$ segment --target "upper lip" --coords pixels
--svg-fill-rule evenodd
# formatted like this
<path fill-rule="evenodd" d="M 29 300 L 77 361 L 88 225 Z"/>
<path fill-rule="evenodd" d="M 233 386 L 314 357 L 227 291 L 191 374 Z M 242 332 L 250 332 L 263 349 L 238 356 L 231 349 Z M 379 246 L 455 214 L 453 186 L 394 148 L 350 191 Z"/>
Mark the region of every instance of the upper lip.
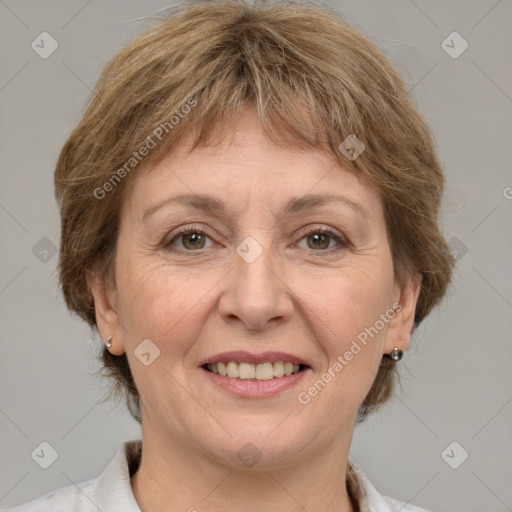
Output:
<path fill-rule="evenodd" d="M 215 364 L 221 362 L 225 363 L 231 361 L 258 364 L 270 362 L 273 363 L 280 361 L 285 362 L 290 362 L 294 364 L 301 364 L 306 366 L 310 366 L 306 360 L 298 356 L 291 354 L 282 352 L 270 351 L 272 352 L 252 353 L 245 351 L 231 351 L 214 355 L 203 361 L 198 366 L 203 366 L 207 364 Z"/>

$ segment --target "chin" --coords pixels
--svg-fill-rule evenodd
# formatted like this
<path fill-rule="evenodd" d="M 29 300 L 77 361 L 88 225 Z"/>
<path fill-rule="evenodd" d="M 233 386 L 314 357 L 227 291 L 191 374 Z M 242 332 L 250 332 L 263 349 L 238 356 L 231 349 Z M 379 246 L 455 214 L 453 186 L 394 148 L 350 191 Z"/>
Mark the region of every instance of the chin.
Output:
<path fill-rule="evenodd" d="M 227 434 L 223 435 L 218 444 L 212 445 L 212 435 L 202 444 L 203 448 L 217 464 L 220 460 L 227 466 L 234 469 L 261 470 L 274 470 L 286 467 L 298 455 L 311 444 L 307 439 L 303 438 L 298 439 L 283 428 L 281 432 L 276 426 L 280 422 L 275 420 L 271 422 L 266 422 L 258 428 L 257 422 L 253 422 L 252 426 L 246 430 L 240 429 L 232 429 L 233 437 L 229 437 Z"/>

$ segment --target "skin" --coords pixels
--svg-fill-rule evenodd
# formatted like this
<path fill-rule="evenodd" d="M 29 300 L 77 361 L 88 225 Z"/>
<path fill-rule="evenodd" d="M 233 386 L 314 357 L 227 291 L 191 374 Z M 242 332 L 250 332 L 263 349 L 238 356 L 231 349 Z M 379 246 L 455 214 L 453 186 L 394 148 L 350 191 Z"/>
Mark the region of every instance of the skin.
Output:
<path fill-rule="evenodd" d="M 183 146 L 152 168 L 137 170 L 122 209 L 115 265 L 115 286 L 108 286 L 97 277 L 91 280 L 99 332 L 103 339 L 112 336 L 112 354 L 126 353 L 140 394 L 143 425 L 143 455 L 140 469 L 132 478 L 132 489 L 142 512 L 243 510 L 247 512 L 316 510 L 348 512 L 353 510 L 345 485 L 346 466 L 357 412 L 374 380 L 382 355 L 397 347 L 405 352 L 409 343 L 419 291 L 418 281 L 412 278 L 403 290 L 396 284 L 380 195 L 348 169 L 339 168 L 329 156 L 319 152 L 280 148 L 266 140 L 252 111 L 243 112 L 232 139 L 217 147 L 202 147 L 187 155 Z M 266 399 L 239 398 L 211 383 L 198 366 L 205 358 L 230 350 L 281 351 L 304 357 L 312 368 L 299 385 Z M 403 307 L 306 406 L 298 401 L 297 394 L 313 385 L 350 347 L 354 339 L 397 302 Z M 285 216 L 282 210 L 291 198 L 324 193 L 342 195 L 363 206 L 369 214 L 366 220 L 340 201 Z M 225 217 L 168 202 L 143 220 L 144 211 L 176 194 L 210 194 L 225 203 Z M 235 250 L 248 235 L 254 238 L 264 251 L 253 263 L 247 263 Z M 144 366 L 133 353 L 144 339 L 150 339 L 161 352 L 150 366 Z M 248 441 L 256 446 L 262 458 L 249 469 L 236 455 Z M 211 228 L 201 241 L 172 231 L 187 225 Z M 348 240 L 346 245 L 327 236 L 303 233 L 308 228 L 330 227 Z"/>

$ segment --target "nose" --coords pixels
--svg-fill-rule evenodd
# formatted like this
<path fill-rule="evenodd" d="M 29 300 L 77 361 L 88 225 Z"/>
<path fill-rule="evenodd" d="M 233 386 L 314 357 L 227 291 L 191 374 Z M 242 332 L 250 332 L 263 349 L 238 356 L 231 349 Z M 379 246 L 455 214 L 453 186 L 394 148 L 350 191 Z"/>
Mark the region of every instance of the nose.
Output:
<path fill-rule="evenodd" d="M 245 329 L 251 331 L 263 331 L 275 328 L 289 320 L 293 314 L 294 309 L 292 293 L 287 283 L 284 275 L 283 266 L 279 264 L 277 256 L 271 254 L 271 248 L 263 248 L 262 253 L 252 262 L 247 261 L 234 250 L 233 257 L 234 268 L 229 272 L 225 290 L 221 297 L 219 304 L 219 313 L 226 322 L 242 324 Z"/>

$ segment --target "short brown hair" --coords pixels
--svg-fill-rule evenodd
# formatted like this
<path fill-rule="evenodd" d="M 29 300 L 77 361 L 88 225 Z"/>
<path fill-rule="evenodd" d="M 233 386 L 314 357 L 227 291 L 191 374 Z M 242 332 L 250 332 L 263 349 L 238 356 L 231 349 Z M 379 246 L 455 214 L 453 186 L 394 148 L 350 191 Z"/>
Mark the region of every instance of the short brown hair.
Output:
<path fill-rule="evenodd" d="M 94 327 L 96 323 L 93 298 L 87 282 L 90 272 L 96 272 L 107 281 L 112 274 L 121 205 L 134 168 L 159 161 L 189 133 L 195 133 L 193 146 L 212 144 L 215 131 L 223 132 L 236 121 L 243 108 L 253 108 L 269 140 L 284 147 L 320 149 L 367 180 L 382 195 L 396 281 L 403 287 L 410 276 L 421 275 L 422 279 L 414 326 L 418 325 L 446 293 L 454 263 L 438 225 L 438 213 L 445 181 L 429 128 L 408 97 L 404 83 L 386 57 L 367 38 L 346 24 L 331 7 L 287 0 L 249 4 L 241 0 L 199 1 L 175 7 L 175 12 L 146 31 L 113 58 L 102 73 L 85 114 L 64 145 L 55 172 L 56 196 L 61 209 L 62 224 L 59 266 L 61 287 L 68 307 Z M 113 391 L 125 396 L 131 414 L 140 422 L 140 400 L 125 354 L 116 357 L 105 350 L 102 355 L 103 368 L 113 380 Z M 395 372 L 391 360 L 384 356 L 375 381 L 359 412 L 359 421 L 391 397 Z M 366 148 L 356 160 L 349 159 L 338 147 L 349 135 L 356 135 Z M 144 146 L 149 147 L 150 138 L 155 144 L 150 151 L 139 151 Z"/>

